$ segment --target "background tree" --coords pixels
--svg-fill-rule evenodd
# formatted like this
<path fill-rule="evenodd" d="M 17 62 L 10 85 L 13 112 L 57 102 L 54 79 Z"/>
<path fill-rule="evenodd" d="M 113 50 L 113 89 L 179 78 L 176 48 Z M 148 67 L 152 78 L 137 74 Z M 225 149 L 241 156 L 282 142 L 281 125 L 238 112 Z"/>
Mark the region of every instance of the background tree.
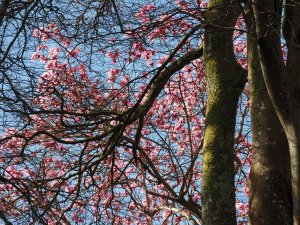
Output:
<path fill-rule="evenodd" d="M 266 85 L 273 105 L 283 127 L 288 140 L 291 165 L 291 174 L 293 205 L 293 224 L 300 224 L 300 180 L 299 176 L 300 170 L 299 148 L 300 126 L 298 115 L 299 115 L 299 69 L 298 65 L 300 53 L 298 44 L 299 44 L 299 1 L 286 1 L 284 6 L 285 10 L 284 20 L 281 19 L 281 11 L 283 6 L 281 2 L 271 1 L 254 1 L 254 12 L 259 50 L 260 61 L 263 74 Z M 281 38 L 279 30 L 283 26 L 283 32 L 288 50 L 286 63 L 281 53 Z"/>
<path fill-rule="evenodd" d="M 251 160 L 250 185 L 249 220 L 251 224 L 258 224 L 261 220 L 265 224 L 292 224 L 292 204 L 290 180 L 290 170 L 288 146 L 285 134 L 271 103 L 267 90 L 265 86 L 260 67 L 257 49 L 257 45 L 250 35 L 248 35 L 247 45 L 248 59 L 248 68 L 251 102 L 252 137 L 253 147 L 252 145 L 253 156 Z"/>

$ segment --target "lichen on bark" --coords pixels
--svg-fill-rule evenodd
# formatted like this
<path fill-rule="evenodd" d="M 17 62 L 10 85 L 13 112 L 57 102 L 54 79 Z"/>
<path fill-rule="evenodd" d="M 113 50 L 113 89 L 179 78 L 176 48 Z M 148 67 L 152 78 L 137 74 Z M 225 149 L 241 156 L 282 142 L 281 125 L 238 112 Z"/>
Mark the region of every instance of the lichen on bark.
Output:
<path fill-rule="evenodd" d="M 227 0 L 213 0 L 209 1 L 208 10 L 205 18 L 207 22 L 204 40 L 204 59 L 207 81 L 208 99 L 207 104 L 203 160 L 202 200 L 203 210 L 203 225 L 231 225 L 236 223 L 235 206 L 234 167 L 234 136 L 236 112 L 239 97 L 243 89 L 245 82 L 245 75 L 243 70 L 237 63 L 234 55 L 232 42 L 233 30 L 239 11 L 236 2 Z"/>

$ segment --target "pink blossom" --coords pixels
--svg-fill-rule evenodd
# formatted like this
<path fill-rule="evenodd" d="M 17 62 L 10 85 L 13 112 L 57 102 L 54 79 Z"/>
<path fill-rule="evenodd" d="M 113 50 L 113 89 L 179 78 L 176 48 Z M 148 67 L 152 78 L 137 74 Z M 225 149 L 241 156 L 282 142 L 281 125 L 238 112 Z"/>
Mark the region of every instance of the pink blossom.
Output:
<path fill-rule="evenodd" d="M 40 54 L 39 54 L 36 52 L 34 52 L 31 57 L 32 60 L 35 60 L 40 59 Z"/>
<path fill-rule="evenodd" d="M 74 57 L 74 58 L 78 56 L 80 52 L 80 48 L 76 47 L 78 48 L 73 49 L 70 51 L 68 51 L 67 56 L 70 57 Z"/>
<path fill-rule="evenodd" d="M 119 76 L 120 70 L 121 69 L 115 68 L 113 69 L 111 69 L 108 73 L 108 78 L 107 76 L 108 80 L 108 83 L 112 83 L 116 81 L 118 74 Z"/>
<path fill-rule="evenodd" d="M 120 54 L 119 55 L 119 51 L 117 48 L 115 51 L 111 51 L 107 52 L 106 56 L 110 58 L 111 58 L 113 64 L 115 64 L 117 59 L 119 58 Z"/>
<path fill-rule="evenodd" d="M 49 55 L 50 59 L 57 59 L 58 57 L 58 55 L 61 49 L 59 48 L 50 48 L 49 51 Z"/>
<path fill-rule="evenodd" d="M 52 30 L 56 29 L 57 27 L 55 23 L 53 22 L 51 22 L 48 26 L 49 29 Z"/>
<path fill-rule="evenodd" d="M 56 60 L 50 60 L 46 62 L 45 66 L 45 70 L 50 70 L 54 69 L 58 67 L 58 61 Z"/>
<path fill-rule="evenodd" d="M 43 50 L 48 48 L 48 45 L 41 43 L 43 44 L 41 44 L 36 48 L 36 52 L 37 51 Z"/>
<path fill-rule="evenodd" d="M 79 67 L 79 75 L 80 79 L 86 82 L 90 81 L 89 80 L 89 79 L 86 69 L 85 65 L 81 64 Z"/>
<path fill-rule="evenodd" d="M 62 43 L 64 47 L 69 47 L 71 43 L 72 42 L 68 39 L 66 38 L 63 38 Z"/>
<path fill-rule="evenodd" d="M 114 37 L 110 38 L 109 42 L 110 40 L 110 43 L 113 43 L 117 40 L 115 39 L 117 38 Z"/>

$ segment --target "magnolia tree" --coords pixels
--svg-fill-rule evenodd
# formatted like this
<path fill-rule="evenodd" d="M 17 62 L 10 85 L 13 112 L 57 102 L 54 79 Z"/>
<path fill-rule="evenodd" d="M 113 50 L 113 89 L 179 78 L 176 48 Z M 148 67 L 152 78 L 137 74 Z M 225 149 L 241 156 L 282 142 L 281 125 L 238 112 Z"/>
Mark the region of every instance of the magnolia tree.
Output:
<path fill-rule="evenodd" d="M 160 224 L 202 224 L 203 201 L 202 197 L 204 132 L 206 126 L 208 89 L 206 74 L 207 58 L 202 60 L 204 38 L 211 25 L 207 16 L 207 1 L 180 1 L 174 2 L 162 2 L 141 5 L 139 9 L 131 8 L 131 15 L 121 16 L 114 0 L 108 6 L 115 10 L 116 23 L 109 34 L 101 36 L 98 46 L 73 37 L 59 23 L 49 22 L 31 30 L 30 40 L 35 48 L 24 51 L 24 59 L 31 53 L 31 60 L 24 64 L 36 70 L 37 75 L 23 78 L 24 83 L 20 83 L 20 79 L 12 79 L 7 73 L 3 73 L 3 85 L 9 96 L 2 90 L 6 103 L 0 104 L 7 123 L 3 124 L 0 151 L 0 218 L 7 224 Z M 236 202 L 235 206 L 238 224 L 248 224 L 248 177 L 251 159 L 251 133 L 249 118 L 249 94 L 247 86 L 239 99 L 233 149 Z M 234 55 L 242 72 L 247 69 L 245 25 L 241 16 L 234 19 L 235 27 L 230 40 L 233 44 Z"/>

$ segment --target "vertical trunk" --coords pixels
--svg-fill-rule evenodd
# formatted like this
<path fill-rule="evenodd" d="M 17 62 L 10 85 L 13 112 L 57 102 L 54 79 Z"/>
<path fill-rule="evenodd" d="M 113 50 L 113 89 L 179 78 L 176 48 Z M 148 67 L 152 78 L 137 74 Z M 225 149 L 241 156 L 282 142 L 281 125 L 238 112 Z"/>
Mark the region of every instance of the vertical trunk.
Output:
<path fill-rule="evenodd" d="M 290 174 L 289 151 L 287 139 L 282 127 L 270 100 L 267 90 L 265 86 L 258 58 L 257 45 L 249 34 L 247 38 L 248 62 L 248 71 L 250 87 L 251 112 L 252 126 L 253 155 L 250 176 L 250 189 L 249 218 L 250 224 L 257 225 L 292 225 L 292 205 L 290 181 Z"/>
<path fill-rule="evenodd" d="M 300 168 L 299 157 L 300 147 L 299 136 L 297 137 L 298 141 L 296 142 L 292 140 L 289 140 L 289 146 L 291 158 L 291 170 L 292 178 L 293 202 L 294 200 L 293 209 L 293 217 L 294 225 L 299 225 L 300 219 L 300 172 Z"/>
<path fill-rule="evenodd" d="M 2 23 L 8 8 L 11 2 L 11 0 L 3 0 L 0 5 L 0 28 L 2 25 Z"/>
<path fill-rule="evenodd" d="M 233 28 L 239 13 L 235 3 L 229 0 L 211 0 L 209 3 L 209 8 L 206 15 L 207 22 L 204 43 L 204 59 L 208 88 L 208 98 L 206 116 L 206 122 L 204 142 L 203 165 L 202 195 L 203 217 L 203 225 L 232 225 L 236 223 L 235 199 L 234 172 L 234 138 L 236 111 L 239 97 L 245 84 L 245 80 L 242 69 L 236 62 L 233 50 L 232 42 Z"/>
<path fill-rule="evenodd" d="M 287 61 L 287 65 L 281 73 L 286 76 L 286 81 L 276 80 L 276 76 L 272 77 L 271 74 L 273 75 L 277 73 L 276 66 L 272 66 L 277 63 L 275 59 L 272 63 L 272 56 L 273 46 L 265 40 L 260 40 L 259 44 L 260 50 L 261 64 L 266 85 L 274 107 L 275 106 L 277 114 L 285 131 L 289 145 L 291 168 L 292 191 L 293 205 L 293 225 L 300 225 L 300 196 L 299 192 L 300 188 L 300 176 L 299 172 L 300 162 L 300 117 L 299 119 L 300 111 L 300 76 L 299 78 L 300 70 L 299 65 L 300 54 L 300 50 L 296 49 L 298 52 L 297 57 L 293 58 L 298 60 L 299 62 L 296 61 L 291 63 L 292 59 Z M 290 52 L 294 52 L 291 48 L 288 55 L 290 56 Z"/>
<path fill-rule="evenodd" d="M 263 0 L 254 0 L 255 5 L 254 9 L 256 24 L 256 28 L 258 35 L 259 57 L 264 79 L 273 105 L 285 131 L 289 144 L 291 167 L 292 192 L 293 202 L 293 225 L 300 225 L 300 176 L 299 172 L 300 162 L 300 117 L 300 66 L 299 68 L 300 58 L 300 4 L 299 0 L 295 1 L 286 1 L 289 5 L 285 12 L 288 25 L 284 31 L 287 44 L 288 54 L 285 66 L 283 62 L 280 45 L 278 45 L 280 38 L 277 25 L 281 18 L 281 11 L 276 11 L 278 4 L 282 5 L 281 1 Z M 270 29 L 269 24 L 271 24 L 277 29 Z"/>
<path fill-rule="evenodd" d="M 285 74 L 287 79 L 289 83 L 289 87 L 286 91 L 287 93 L 288 111 L 287 115 L 283 121 L 286 134 L 288 138 L 291 161 L 292 188 L 293 202 L 293 217 L 294 225 L 300 225 L 300 65 L 299 67 L 300 61 L 300 2 L 298 1 L 295 5 L 293 11 L 292 16 L 292 28 L 291 32 L 295 35 L 289 35 L 293 38 L 287 39 L 288 53 Z"/>

